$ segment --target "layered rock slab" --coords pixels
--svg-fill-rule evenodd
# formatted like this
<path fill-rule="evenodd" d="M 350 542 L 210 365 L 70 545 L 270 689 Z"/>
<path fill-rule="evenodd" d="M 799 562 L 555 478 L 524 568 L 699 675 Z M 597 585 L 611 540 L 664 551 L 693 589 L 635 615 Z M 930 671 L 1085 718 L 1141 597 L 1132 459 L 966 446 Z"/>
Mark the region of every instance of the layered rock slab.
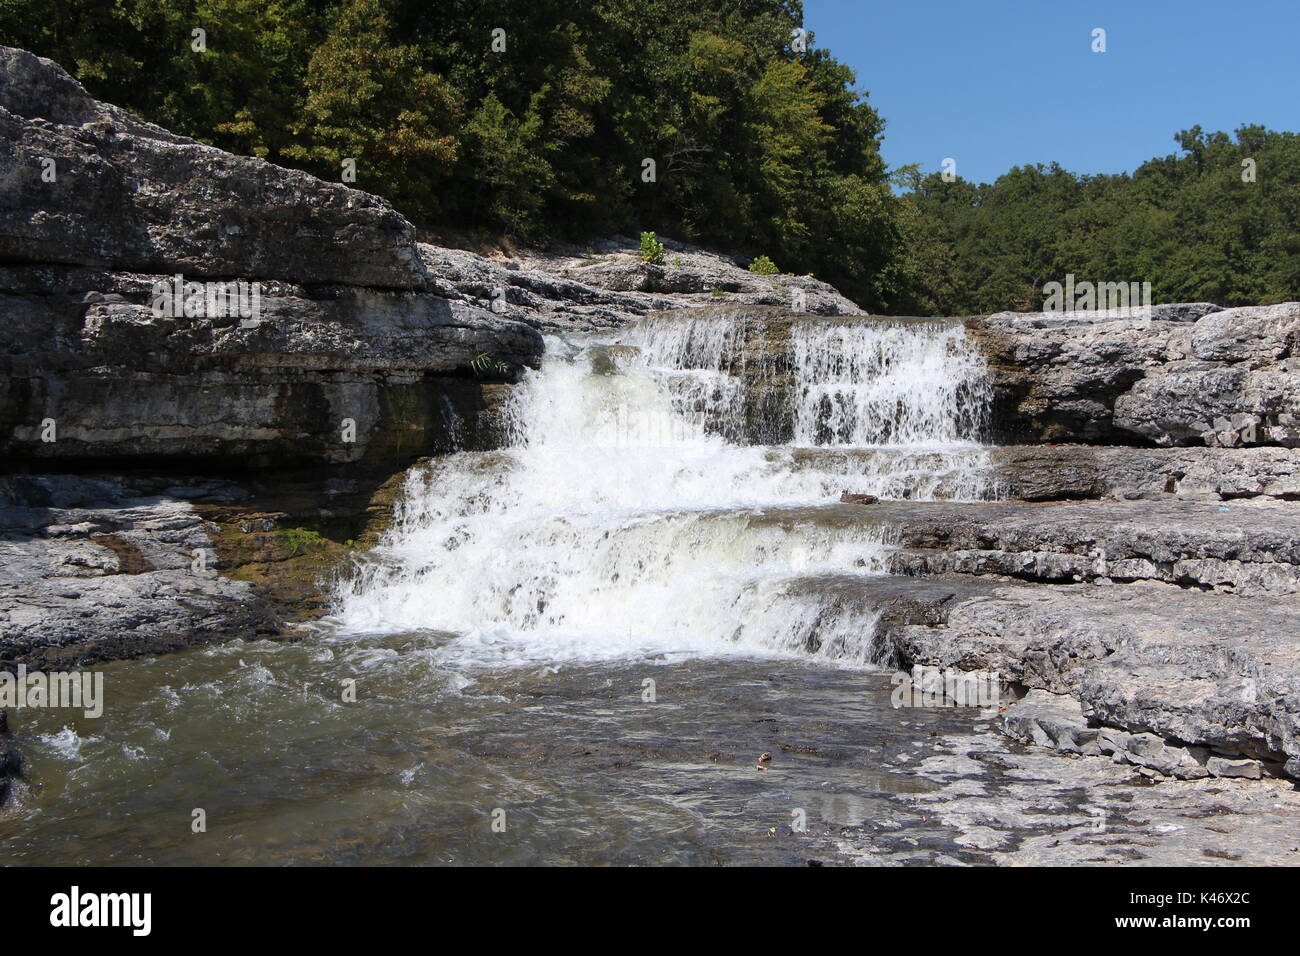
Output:
<path fill-rule="evenodd" d="M 1044 740 L 1024 731 L 1015 735 L 1083 753 L 1107 754 L 1158 773 L 1179 776 L 1249 776 L 1300 771 L 1300 517 L 1287 502 L 1252 502 L 1228 506 L 1186 501 L 1119 501 L 1062 504 L 882 502 L 867 506 L 832 504 L 813 509 L 771 509 L 759 521 L 838 527 L 878 524 L 881 539 L 896 546 L 888 566 L 916 577 L 815 579 L 804 587 L 823 596 L 828 612 L 846 604 L 868 613 L 878 641 L 876 660 L 899 668 L 916 664 L 997 673 L 1005 684 L 1070 696 L 1089 733 L 1058 720 Z"/>
<path fill-rule="evenodd" d="M 994 433 L 1002 442 L 1067 442 L 1232 447 L 1261 445 L 1300 446 L 1300 366 L 1296 360 L 1300 335 L 1300 302 L 1225 310 L 1207 303 L 1155 306 L 1149 318 L 1113 318 L 1076 315 L 1057 318 L 1037 313 L 1002 313 L 965 320 L 988 359 L 994 395 Z"/>
<path fill-rule="evenodd" d="M 0 151 L 10 172 L 4 179 L 4 203 L 0 208 L 0 259 L 21 262 L 93 265 L 123 271 L 166 274 L 175 271 L 202 278 L 266 277 L 304 283 L 337 283 L 393 289 L 423 290 L 428 282 L 410 224 L 380 198 L 254 158 L 236 156 L 164 130 L 114 106 L 96 101 L 57 64 L 19 49 L 0 46 Z M 53 179 L 47 177 L 45 160 L 53 160 Z"/>
<path fill-rule="evenodd" d="M 830 527 L 878 524 L 883 539 L 895 546 L 888 565 L 892 573 L 923 575 L 955 573 L 1000 575 L 1045 583 L 1156 581 L 1178 584 L 1186 588 L 1283 595 L 1300 592 L 1300 511 L 1289 502 L 1262 500 L 1222 503 L 1191 501 L 1115 501 L 1047 503 L 1005 502 L 970 503 L 883 501 L 872 505 L 830 504 L 813 508 L 767 509 L 764 520 L 782 522 L 807 521 Z"/>
<path fill-rule="evenodd" d="M 234 156 L 170 133 L 91 97 L 56 64 L 9 47 L 0 50 L 0 150 L 12 172 L 0 182 L 0 389 L 0 448 L 14 456 L 85 461 L 217 458 L 257 467 L 366 461 L 378 469 L 461 444 L 497 444 L 503 436 L 491 418 L 506 386 L 539 360 L 543 341 L 532 328 L 439 293 L 416 246 L 413 227 L 382 199 L 253 158 Z M 261 294 L 236 314 L 207 301 L 179 313 L 159 308 L 159 295 L 178 275 L 184 283 L 208 279 L 256 284 Z"/>
<path fill-rule="evenodd" d="M 887 637 L 904 660 L 936 666 L 996 671 L 1008 681 L 1075 698 L 1092 724 L 1207 748 L 1223 756 L 1255 758 L 1294 776 L 1300 775 L 1300 617 L 1300 600 L 1197 593 L 1165 585 L 1146 583 L 1118 586 L 1004 587 L 988 595 L 953 602 L 943 626 L 907 625 L 892 629 Z M 1080 747 L 1078 752 L 1142 751 L 1142 742 L 1111 739 Z"/>
<path fill-rule="evenodd" d="M 440 293 L 548 331 L 581 331 L 626 326 L 651 313 L 670 310 L 727 307 L 768 306 L 820 315 L 860 315 L 863 310 L 828 284 L 811 276 L 761 275 L 751 272 L 742 258 L 704 250 L 666 238 L 662 239 L 667 251 L 662 264 L 642 261 L 637 241 L 619 235 L 582 248 L 559 243 L 550 249 L 487 257 L 463 250 L 421 243 L 418 249 L 431 275 L 432 287 Z"/>
<path fill-rule="evenodd" d="M 33 669 L 60 669 L 106 660 L 166 652 L 196 644 L 277 633 L 278 621 L 250 583 L 220 577 L 213 536 L 182 488 L 175 495 L 134 486 L 131 481 L 64 476 L 40 477 L 11 476 L 0 480 L 0 667 L 22 663 Z M 210 481 L 206 488 L 189 490 L 189 495 L 238 496 L 238 488 Z"/>

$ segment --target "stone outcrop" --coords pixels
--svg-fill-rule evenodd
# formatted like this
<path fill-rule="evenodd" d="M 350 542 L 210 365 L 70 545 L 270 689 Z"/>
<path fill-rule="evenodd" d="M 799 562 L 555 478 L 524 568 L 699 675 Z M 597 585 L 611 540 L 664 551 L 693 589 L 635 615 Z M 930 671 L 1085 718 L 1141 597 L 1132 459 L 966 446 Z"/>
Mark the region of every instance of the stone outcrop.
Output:
<path fill-rule="evenodd" d="M 1067 317 L 1006 313 L 966 321 L 988 359 L 995 398 L 993 421 L 995 437 L 1002 441 L 1237 447 L 1261 445 L 1300 446 L 1300 302 L 1224 310 L 1209 304 L 1156 306 L 1150 319 Z"/>
<path fill-rule="evenodd" d="M 833 617 L 846 608 L 874 623 L 877 661 L 896 667 L 921 665 L 997 673 L 1006 686 L 1047 692 L 1008 709 L 1007 731 L 1018 738 L 1074 753 L 1105 755 L 1160 775 L 1193 779 L 1212 776 L 1300 775 L 1300 525 L 1293 504 L 1266 500 L 1224 505 L 1170 498 L 1159 500 L 1039 504 L 1016 502 L 962 504 L 882 501 L 868 508 L 836 503 L 816 509 L 769 510 L 764 522 L 814 522 L 825 529 L 879 526 L 879 539 L 893 544 L 886 577 L 808 578 L 796 587 L 818 594 Z M 1063 721 L 1034 709 L 1047 703 L 1076 716 Z"/>
<path fill-rule="evenodd" d="M 58 65 L 21 50 L 0 46 L 0 147 L 7 170 L 0 216 L 0 261 L 44 264 L 91 265 L 118 271 L 161 274 L 180 272 L 192 278 L 270 278 L 302 283 L 343 284 L 414 291 L 424 290 L 427 280 L 410 225 L 382 199 L 257 159 L 236 156 L 168 132 L 114 106 L 97 102 Z"/>
<path fill-rule="evenodd" d="M 1039 585 L 983 574 L 944 574 L 918 578 L 888 577 L 807 581 L 803 586 L 833 595 L 832 608 L 852 607 L 872 613 L 879 662 L 895 668 L 927 667 L 997 674 L 1004 691 L 999 722 L 1005 732 L 1019 740 L 1078 755 L 1103 755 L 1148 770 L 1151 774 L 1190 779 L 1218 776 L 1300 776 L 1300 635 L 1293 626 L 1300 613 L 1300 598 L 1201 592 L 1158 583 Z"/>
<path fill-rule="evenodd" d="M 1108 753 L 1161 772 L 1183 777 L 1252 774 L 1251 766 L 1232 761 L 1256 761 L 1260 772 L 1300 776 L 1300 700 L 1294 691 L 1300 678 L 1300 637 L 1293 626 L 1300 609 L 1294 598 L 1228 597 L 1155 584 L 1105 587 L 1083 585 L 1049 588 L 1006 586 L 986 595 L 952 601 L 942 626 L 908 625 L 892 629 L 887 637 L 904 660 L 936 666 L 996 671 L 1005 679 L 1027 687 L 1073 698 L 1097 735 L 1045 726 L 1041 737 L 1028 726 L 1040 717 L 1022 714 L 1010 724 L 1016 736 L 1080 753 Z"/>
<path fill-rule="evenodd" d="M 170 133 L 93 99 L 57 65 L 19 50 L 0 48 L 0 146 L 7 168 L 0 222 L 0 451 L 30 460 L 148 462 L 202 458 L 256 467 L 357 462 L 389 470 L 431 450 L 499 441 L 495 411 L 509 382 L 540 359 L 542 341 L 534 329 L 439 292 L 414 241 L 414 229 L 382 199 L 253 158 L 234 156 Z M 157 308 L 162 284 L 179 274 L 185 282 L 236 281 L 259 284 L 257 315 L 233 314 L 209 299 L 175 313 Z"/>
<path fill-rule="evenodd" d="M 1300 511 L 1287 502 L 1257 501 L 1229 505 L 1182 501 L 1095 502 L 1091 503 L 1028 504 L 1015 502 L 961 505 L 881 503 L 870 509 L 869 516 L 887 526 L 899 547 L 892 555 L 890 570 L 906 574 L 994 574 L 1047 583 L 1159 581 L 1191 588 L 1249 594 L 1300 594 Z"/>
<path fill-rule="evenodd" d="M 13 472 L 0 486 L 0 666 L 64 667 L 172 650 L 195 643 L 279 633 L 283 622 L 321 609 L 323 580 L 365 534 L 387 478 L 420 456 L 457 447 L 492 447 L 504 438 L 501 411 L 523 370 L 538 363 L 543 343 L 537 331 L 446 291 L 428 271 L 411 225 L 380 198 L 180 137 L 94 99 L 56 64 L 19 50 L 0 47 L 0 153 L 5 165 L 0 206 L 0 448 Z M 243 282 L 241 309 L 182 285 L 174 309 L 161 308 L 178 275 L 183 283 Z"/>
<path fill-rule="evenodd" d="M 434 295 L 344 286 L 311 289 L 274 282 L 263 291 L 259 319 L 227 321 L 154 316 L 148 304 L 151 277 L 88 270 L 0 267 L 0 308 L 5 312 L 0 334 L 0 445 L 8 454 L 46 463 L 112 460 L 150 464 L 199 459 L 257 468 L 358 462 L 373 468 L 399 467 L 419 455 L 463 445 L 489 447 L 500 442 L 499 410 L 519 369 L 538 360 L 538 335 L 527 327 Z M 510 366 L 505 374 L 477 375 L 469 365 L 480 352 Z"/>
<path fill-rule="evenodd" d="M 862 314 L 863 310 L 826 283 L 810 276 L 760 275 L 749 271 L 743 258 L 714 253 L 663 237 L 666 252 L 663 263 L 641 262 L 638 242 L 618 235 L 583 248 L 567 245 L 488 258 L 466 251 L 421 244 L 418 248 L 432 276 L 433 287 L 450 299 L 459 299 L 547 331 L 581 330 L 622 327 L 650 313 L 684 308 L 773 306 L 785 314 L 793 310 L 823 316 Z"/>
<path fill-rule="evenodd" d="M 328 582 L 344 567 L 354 549 L 373 545 L 388 520 L 403 474 L 379 484 L 369 477 L 277 472 L 265 478 L 246 477 L 238 481 L 194 475 L 12 475 L 0 478 L 0 668 L 25 662 L 29 667 L 57 669 L 162 652 L 237 637 L 271 636 L 324 610 Z"/>
<path fill-rule="evenodd" d="M 33 669 L 64 669 L 100 661 L 158 653 L 213 641 L 277 633 L 279 623 L 252 584 L 222 576 L 211 527 L 196 510 L 192 499 L 223 500 L 242 497 L 241 490 L 225 482 L 203 481 L 187 488 L 156 480 L 15 475 L 0 479 L 0 666 L 24 663 Z"/>

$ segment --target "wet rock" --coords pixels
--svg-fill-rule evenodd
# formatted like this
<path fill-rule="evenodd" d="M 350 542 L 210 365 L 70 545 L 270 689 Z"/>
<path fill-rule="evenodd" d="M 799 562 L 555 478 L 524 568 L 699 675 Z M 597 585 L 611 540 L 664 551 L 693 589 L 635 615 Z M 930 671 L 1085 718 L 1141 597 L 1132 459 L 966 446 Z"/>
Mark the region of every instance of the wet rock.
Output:
<path fill-rule="evenodd" d="M 600 375 L 612 375 L 616 374 L 635 360 L 639 350 L 633 347 L 617 345 L 598 345 L 587 349 L 593 373 Z"/>
<path fill-rule="evenodd" d="M 366 474 L 305 472 L 232 480 L 190 476 L 11 475 L 0 479 L 0 661 L 52 667 L 152 654 L 220 640 L 276 636 L 294 622 L 316 617 L 326 609 L 328 584 L 357 548 L 375 545 L 405 480 L 401 474 L 382 482 Z"/>
<path fill-rule="evenodd" d="M 13 779 L 22 776 L 22 762 L 21 755 L 10 736 L 6 712 L 0 708 L 0 806 L 2 806 L 7 798 L 11 789 Z"/>
<path fill-rule="evenodd" d="M 10 476 L 0 480 L 0 662 L 39 668 L 64 668 L 90 662 L 162 652 L 211 641 L 276 633 L 279 625 L 251 584 L 219 576 L 217 555 L 209 532 L 190 502 L 153 495 L 124 481 L 73 476 Z M 220 493 L 220 483 L 212 482 L 211 492 Z"/>
<path fill-rule="evenodd" d="M 863 494 L 856 494 L 845 492 L 841 494 L 840 501 L 843 503 L 866 504 L 876 504 L 880 499 L 875 495 Z"/>

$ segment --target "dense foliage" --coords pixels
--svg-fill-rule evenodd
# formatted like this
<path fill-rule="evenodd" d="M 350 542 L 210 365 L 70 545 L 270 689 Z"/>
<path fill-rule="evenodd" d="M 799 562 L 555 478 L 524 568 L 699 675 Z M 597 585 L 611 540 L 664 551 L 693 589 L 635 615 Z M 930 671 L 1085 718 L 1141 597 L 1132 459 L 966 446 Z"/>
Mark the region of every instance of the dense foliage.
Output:
<path fill-rule="evenodd" d="M 488 229 L 532 241 L 555 235 L 650 231 L 740 251 L 769 250 L 791 269 L 811 270 L 877 306 L 886 305 L 904 238 L 877 144 L 882 121 L 853 86 L 854 74 L 807 38 L 805 50 L 796 49 L 803 8 L 796 0 L 408 0 L 62 0 L 0 0 L 0 38 L 65 64 L 94 94 L 186 135 L 339 180 L 343 159 L 356 159 L 356 186 L 385 195 L 417 223 Z M 205 52 L 192 50 L 193 29 L 205 30 Z M 646 159 L 654 160 L 653 181 L 646 181 Z"/>
<path fill-rule="evenodd" d="M 1038 305 L 1043 284 L 1072 272 L 1084 279 L 1153 281 L 1157 301 L 1209 299 L 1226 304 L 1300 298 L 1300 146 L 1295 135 L 1246 127 L 1236 135 L 1180 133 L 1184 156 L 1152 160 L 1131 176 L 1075 176 L 1055 166 L 1016 168 L 988 186 L 900 171 L 891 180 L 913 191 L 896 197 L 878 148 L 883 122 L 855 86 L 855 76 L 809 35 L 802 50 L 794 32 L 803 23 L 800 0 L 189 0 L 0 0 L 0 41 L 51 57 L 72 71 L 95 96 L 206 142 L 341 180 L 346 160 L 355 160 L 356 186 L 388 197 L 417 224 L 504 233 L 525 241 L 651 231 L 723 249 L 770 256 L 791 272 L 814 272 L 872 310 L 954 314 Z M 1257 182 L 1241 182 L 1242 158 L 1257 162 Z"/>
<path fill-rule="evenodd" d="M 1224 133 L 1205 134 L 1198 126 L 1175 136 L 1183 153 L 1147 161 L 1132 174 L 1078 176 L 1056 166 L 1015 167 L 989 186 L 913 175 L 914 190 L 908 196 L 915 311 L 930 314 L 957 314 L 1041 307 L 1045 282 L 1064 282 L 1067 273 L 1092 282 L 1151 281 L 1154 302 L 1209 301 L 1224 305 L 1263 304 L 1300 299 L 1300 136 L 1249 126 L 1237 130 L 1235 139 Z"/>

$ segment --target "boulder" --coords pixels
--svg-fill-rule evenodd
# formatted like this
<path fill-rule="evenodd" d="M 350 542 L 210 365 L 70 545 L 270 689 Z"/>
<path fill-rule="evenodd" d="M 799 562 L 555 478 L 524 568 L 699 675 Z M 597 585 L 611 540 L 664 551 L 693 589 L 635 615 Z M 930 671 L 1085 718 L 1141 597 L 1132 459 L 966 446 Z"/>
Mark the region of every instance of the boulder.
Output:
<path fill-rule="evenodd" d="M 203 278 L 281 279 L 301 283 L 340 283 L 389 289 L 424 290 L 428 280 L 408 222 L 380 198 L 255 158 L 236 156 L 171 133 L 92 97 L 57 64 L 19 49 L 0 46 L 0 150 L 6 170 L 0 207 L 0 261 L 86 265 L 115 270 Z"/>

